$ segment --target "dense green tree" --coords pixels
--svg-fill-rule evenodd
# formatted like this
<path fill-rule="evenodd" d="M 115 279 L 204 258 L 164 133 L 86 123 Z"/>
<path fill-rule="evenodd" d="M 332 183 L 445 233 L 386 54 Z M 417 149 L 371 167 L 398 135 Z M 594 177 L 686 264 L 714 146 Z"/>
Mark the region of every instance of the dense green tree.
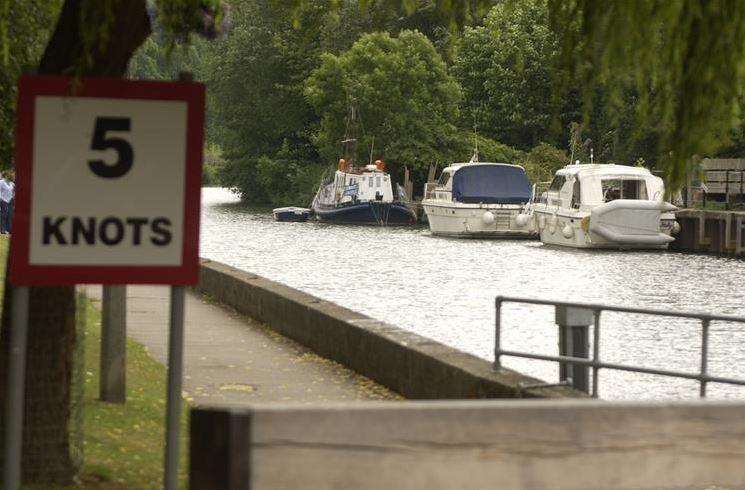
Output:
<path fill-rule="evenodd" d="M 318 159 L 307 136 L 307 129 L 314 117 L 313 111 L 303 96 L 303 81 L 317 64 L 324 47 L 341 43 L 337 26 L 343 13 L 330 8 L 330 1 L 308 2 L 295 16 L 292 11 L 276 9 L 271 0 L 245 0 L 235 7 L 233 33 L 228 39 L 215 44 L 208 79 L 213 118 L 217 121 L 211 139 L 222 147 L 226 162 L 222 177 L 224 183 L 240 192 L 244 201 L 258 204 L 278 202 L 275 193 L 282 193 L 291 186 L 291 181 L 281 184 L 278 175 L 293 177 L 296 169 Z M 265 187 L 266 182 L 278 183 L 278 187 L 270 189 Z M 292 162 L 282 173 L 282 162 Z"/>
<path fill-rule="evenodd" d="M 358 40 L 350 50 L 338 56 L 326 54 L 320 66 L 312 74 L 306 84 L 306 96 L 321 117 L 314 139 L 323 158 L 330 162 L 339 156 L 340 142 L 347 132 L 347 116 L 352 106 L 358 112 L 360 124 L 357 136 L 361 153 L 367 154 L 373 146 L 373 159 L 382 158 L 395 166 L 409 166 L 423 174 L 430 163 L 445 161 L 451 157 L 458 140 L 458 133 L 455 124 L 458 118 L 458 106 L 461 96 L 459 85 L 448 73 L 445 64 L 430 41 L 418 31 L 403 31 L 395 38 L 386 33 L 367 34 Z"/>
<path fill-rule="evenodd" d="M 740 97 L 745 79 L 745 3 L 738 0 L 609 0 L 602 2 L 591 0 L 549 0 L 552 28 L 560 43 L 563 61 L 581 87 L 588 115 L 595 94 L 591 87 L 602 84 L 617 98 L 630 83 L 635 86 L 640 99 L 637 124 L 657 127 L 659 132 L 657 148 L 660 164 L 666 171 L 668 182 L 673 187 L 684 183 L 688 161 L 692 156 L 708 154 L 727 141 L 728 134 L 737 121 Z"/>
<path fill-rule="evenodd" d="M 51 27 L 61 5 L 61 0 L 5 0 L 0 5 L 0 169 L 10 167 L 13 148 L 13 135 L 17 79 L 24 70 L 35 70 L 51 31 Z"/>
<path fill-rule="evenodd" d="M 546 0 L 522 0 L 499 4 L 490 11 L 481 27 L 466 28 L 460 41 L 452 71 L 462 85 L 466 102 L 464 110 L 464 124 L 475 124 L 479 131 L 504 143 L 526 150 L 543 141 L 558 143 L 561 135 L 561 124 L 556 125 L 557 103 L 562 102 L 554 96 L 553 85 L 557 76 L 552 70 L 558 46 L 548 24 L 548 12 Z"/>

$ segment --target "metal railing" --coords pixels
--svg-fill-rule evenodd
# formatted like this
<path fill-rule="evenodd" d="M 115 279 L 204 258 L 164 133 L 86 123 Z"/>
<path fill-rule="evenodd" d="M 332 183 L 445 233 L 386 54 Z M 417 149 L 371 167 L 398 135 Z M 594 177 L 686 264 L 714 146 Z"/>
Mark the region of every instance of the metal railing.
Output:
<path fill-rule="evenodd" d="M 740 379 L 709 375 L 707 371 L 708 367 L 709 335 L 710 325 L 713 321 L 745 323 L 745 317 L 740 317 L 692 312 L 681 312 L 642 308 L 630 308 L 595 304 L 541 300 L 515 297 L 497 296 L 495 300 L 495 354 L 494 369 L 501 369 L 501 356 L 508 356 L 563 363 L 570 365 L 586 366 L 592 368 L 592 396 L 597 398 L 599 384 L 598 377 L 600 369 L 607 369 L 697 380 L 700 386 L 700 397 L 706 397 L 707 383 L 718 383 L 745 386 L 745 379 Z M 700 320 L 701 324 L 700 370 L 696 373 L 668 370 L 623 364 L 603 362 L 600 359 L 600 318 L 603 311 L 683 318 Z M 591 357 L 587 358 L 563 355 L 553 356 L 501 349 L 501 310 L 504 302 L 584 309 L 592 311 L 594 317 L 592 341 L 593 347 Z"/>

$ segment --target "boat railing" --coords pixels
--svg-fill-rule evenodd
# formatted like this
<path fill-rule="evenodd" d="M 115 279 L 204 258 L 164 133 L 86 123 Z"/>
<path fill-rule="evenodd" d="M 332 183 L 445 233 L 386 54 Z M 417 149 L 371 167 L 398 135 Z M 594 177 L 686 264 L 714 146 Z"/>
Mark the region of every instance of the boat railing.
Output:
<path fill-rule="evenodd" d="M 424 199 L 429 199 L 433 197 L 435 188 L 436 188 L 437 184 L 437 182 L 427 182 L 426 184 L 425 182 L 424 193 Z"/>
<path fill-rule="evenodd" d="M 599 387 L 599 373 L 601 369 L 606 369 L 672 377 L 699 381 L 699 397 L 705 397 L 708 383 L 715 383 L 745 386 L 745 379 L 709 375 L 708 371 L 710 327 L 713 322 L 731 322 L 745 324 L 745 317 L 741 317 L 703 313 L 643 308 L 632 308 L 586 303 L 566 302 L 502 296 L 497 296 L 495 300 L 495 327 L 494 370 L 502 369 L 502 357 L 506 356 L 561 363 L 560 376 L 563 384 L 568 384 L 589 393 L 597 399 Z M 701 340 L 699 354 L 700 367 L 696 373 L 654 368 L 635 365 L 603 362 L 600 355 L 601 337 L 601 312 L 614 312 L 699 320 Z M 503 349 L 501 345 L 502 321 L 502 311 L 504 303 L 515 303 L 537 305 L 554 306 L 560 329 L 560 355 L 554 356 Z M 589 326 L 593 327 L 591 356 L 588 348 L 590 341 Z M 589 369 L 592 369 L 592 386 L 589 390 Z"/>
<path fill-rule="evenodd" d="M 545 195 L 551 183 L 552 182 L 539 182 L 533 185 L 533 202 L 540 203 L 546 203 L 546 199 Z"/>

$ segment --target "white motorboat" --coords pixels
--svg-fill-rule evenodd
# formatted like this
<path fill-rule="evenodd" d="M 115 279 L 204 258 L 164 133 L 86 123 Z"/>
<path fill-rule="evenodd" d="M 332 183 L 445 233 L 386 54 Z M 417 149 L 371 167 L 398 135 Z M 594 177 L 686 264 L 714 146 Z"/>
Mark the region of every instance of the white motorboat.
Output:
<path fill-rule="evenodd" d="M 664 201 L 664 184 L 661 178 L 654 176 L 647 168 L 608 164 L 582 164 L 576 163 L 559 170 L 547 190 L 530 206 L 542 243 L 582 248 L 649 249 L 664 249 L 675 239 L 672 235 L 680 231 L 673 212 L 678 208 Z"/>
<path fill-rule="evenodd" d="M 474 157 L 469 163 L 453 163 L 443 170 L 437 182 L 432 182 L 425 185 L 425 193 L 422 204 L 428 220 L 431 232 L 435 235 L 461 237 L 521 238 L 536 238 L 537 234 L 533 221 L 526 213 L 526 207 L 532 199 L 532 188 L 524 169 L 520 166 L 501 163 L 481 163 Z"/>

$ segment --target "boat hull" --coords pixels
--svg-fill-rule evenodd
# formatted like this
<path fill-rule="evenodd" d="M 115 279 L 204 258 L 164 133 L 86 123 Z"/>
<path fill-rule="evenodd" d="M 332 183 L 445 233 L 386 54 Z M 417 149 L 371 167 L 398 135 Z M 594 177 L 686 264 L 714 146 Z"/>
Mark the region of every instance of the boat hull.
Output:
<path fill-rule="evenodd" d="M 432 234 L 438 236 L 473 238 L 485 238 L 534 239 L 539 238 L 532 220 L 528 220 L 523 226 L 519 226 L 516 221 L 522 210 L 522 206 L 512 205 L 492 206 L 486 205 L 471 205 L 459 203 L 452 204 L 432 202 L 435 200 L 424 200 L 423 206 Z"/>
<path fill-rule="evenodd" d="M 596 249 L 639 250 L 665 250 L 673 239 L 670 235 L 675 223 L 675 216 L 671 213 L 665 213 L 660 216 L 658 225 L 660 238 L 654 240 L 650 239 L 651 234 L 637 237 L 627 236 L 621 241 L 610 239 L 592 230 L 590 226 L 590 213 L 570 213 L 554 212 L 543 210 L 534 210 L 535 227 L 539 230 L 541 240 L 544 244 L 577 248 Z"/>
<path fill-rule="evenodd" d="M 403 203 L 393 202 L 368 201 L 368 202 L 344 204 L 332 207 L 315 206 L 314 211 L 316 218 L 320 221 L 339 224 L 366 224 L 396 226 L 412 225 L 416 223 L 416 215 L 413 210 Z"/>

